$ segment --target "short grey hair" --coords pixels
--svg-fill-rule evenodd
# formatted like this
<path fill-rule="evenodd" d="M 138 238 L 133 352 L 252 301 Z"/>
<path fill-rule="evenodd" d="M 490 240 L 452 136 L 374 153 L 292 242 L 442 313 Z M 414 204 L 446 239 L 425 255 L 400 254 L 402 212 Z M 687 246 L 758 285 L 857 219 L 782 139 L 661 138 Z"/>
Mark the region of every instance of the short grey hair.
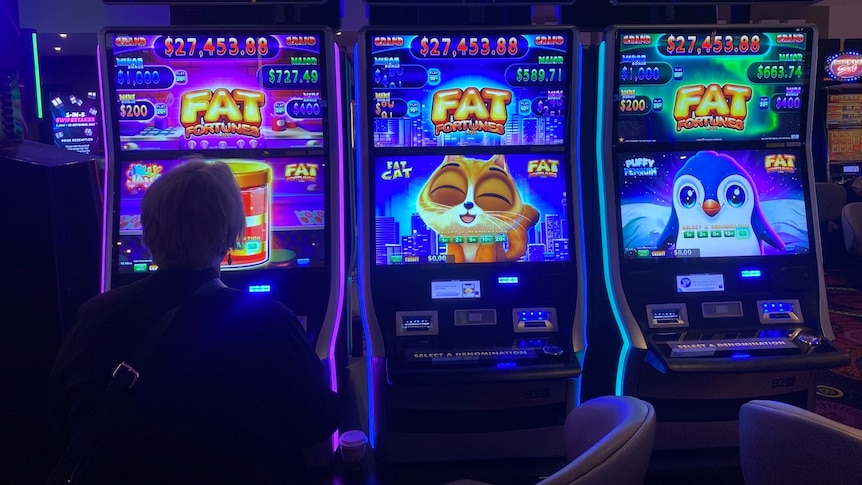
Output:
<path fill-rule="evenodd" d="M 245 220 L 244 207 L 239 187 L 230 167 L 222 162 L 207 162 L 201 159 L 190 159 L 181 165 L 170 170 L 155 180 L 145 194 L 141 204 L 141 221 L 143 229 L 143 242 L 152 254 L 153 262 L 160 267 L 181 268 L 200 270 L 218 265 L 229 249 L 236 247 L 240 237 L 245 231 Z"/>

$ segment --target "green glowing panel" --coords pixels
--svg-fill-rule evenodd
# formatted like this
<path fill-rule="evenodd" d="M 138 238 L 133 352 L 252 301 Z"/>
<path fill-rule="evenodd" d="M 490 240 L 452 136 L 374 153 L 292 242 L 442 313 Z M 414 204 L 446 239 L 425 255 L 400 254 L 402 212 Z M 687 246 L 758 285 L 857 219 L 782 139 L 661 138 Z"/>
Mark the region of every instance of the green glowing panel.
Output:
<path fill-rule="evenodd" d="M 744 30 L 737 28 L 710 29 L 674 28 L 661 31 L 625 29 L 616 32 L 614 144 L 716 141 L 793 141 L 805 138 L 813 31 L 807 27 L 771 29 L 753 26 Z"/>

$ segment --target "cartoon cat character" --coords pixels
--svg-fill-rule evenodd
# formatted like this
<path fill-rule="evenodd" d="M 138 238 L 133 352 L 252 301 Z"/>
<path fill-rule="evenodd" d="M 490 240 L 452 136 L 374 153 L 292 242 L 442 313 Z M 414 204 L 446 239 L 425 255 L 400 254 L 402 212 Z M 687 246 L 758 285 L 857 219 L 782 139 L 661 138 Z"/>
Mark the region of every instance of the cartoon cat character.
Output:
<path fill-rule="evenodd" d="M 454 256 L 455 262 L 493 262 L 516 261 L 526 253 L 528 241 L 528 231 L 539 221 L 539 214 L 536 208 L 522 201 L 519 190 L 509 172 L 504 155 L 496 155 L 487 161 L 458 155 L 448 155 L 431 175 L 421 191 L 417 202 L 418 212 L 424 223 L 441 235 L 445 237 L 499 234 L 505 233 L 508 239 L 508 250 L 504 251 L 501 243 L 447 243 L 447 253 Z"/>

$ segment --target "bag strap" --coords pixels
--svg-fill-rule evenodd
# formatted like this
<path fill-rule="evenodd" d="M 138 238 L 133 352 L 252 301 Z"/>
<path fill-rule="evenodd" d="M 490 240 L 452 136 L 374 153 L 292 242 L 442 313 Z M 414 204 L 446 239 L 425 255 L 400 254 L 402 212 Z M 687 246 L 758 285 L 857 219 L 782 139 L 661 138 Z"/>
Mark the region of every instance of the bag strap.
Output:
<path fill-rule="evenodd" d="M 72 483 L 75 474 L 95 444 L 108 419 L 125 393 L 134 387 L 141 373 L 135 368 L 142 368 L 178 312 L 190 299 L 226 288 L 219 278 L 215 278 L 202 285 L 185 300 L 167 311 L 151 329 L 144 339 L 127 360 L 120 363 L 114 370 L 110 381 L 104 394 L 76 433 L 49 477 L 47 484 L 61 484 Z"/>

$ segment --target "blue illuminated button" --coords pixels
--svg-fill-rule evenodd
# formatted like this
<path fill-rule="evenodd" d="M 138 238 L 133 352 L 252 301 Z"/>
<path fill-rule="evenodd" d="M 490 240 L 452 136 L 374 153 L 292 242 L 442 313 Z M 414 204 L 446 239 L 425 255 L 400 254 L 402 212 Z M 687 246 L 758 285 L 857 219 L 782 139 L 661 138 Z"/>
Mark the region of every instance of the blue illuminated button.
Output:
<path fill-rule="evenodd" d="M 564 352 L 561 346 L 555 345 L 545 345 L 542 350 L 547 355 L 558 356 L 563 355 Z"/>
<path fill-rule="evenodd" d="M 762 277 L 762 271 L 759 269 L 744 269 L 740 271 L 740 277 L 744 279 L 756 279 Z"/>
<path fill-rule="evenodd" d="M 306 266 L 310 265 L 310 259 L 308 258 L 298 258 L 297 261 L 297 265 L 300 266 Z"/>
<path fill-rule="evenodd" d="M 421 113 L 421 106 L 419 101 L 412 100 L 407 102 L 407 115 L 412 118 L 418 117 Z"/>
<path fill-rule="evenodd" d="M 428 74 L 428 85 L 433 86 L 439 85 L 441 81 L 441 73 L 439 68 L 429 68 L 427 72 Z"/>

